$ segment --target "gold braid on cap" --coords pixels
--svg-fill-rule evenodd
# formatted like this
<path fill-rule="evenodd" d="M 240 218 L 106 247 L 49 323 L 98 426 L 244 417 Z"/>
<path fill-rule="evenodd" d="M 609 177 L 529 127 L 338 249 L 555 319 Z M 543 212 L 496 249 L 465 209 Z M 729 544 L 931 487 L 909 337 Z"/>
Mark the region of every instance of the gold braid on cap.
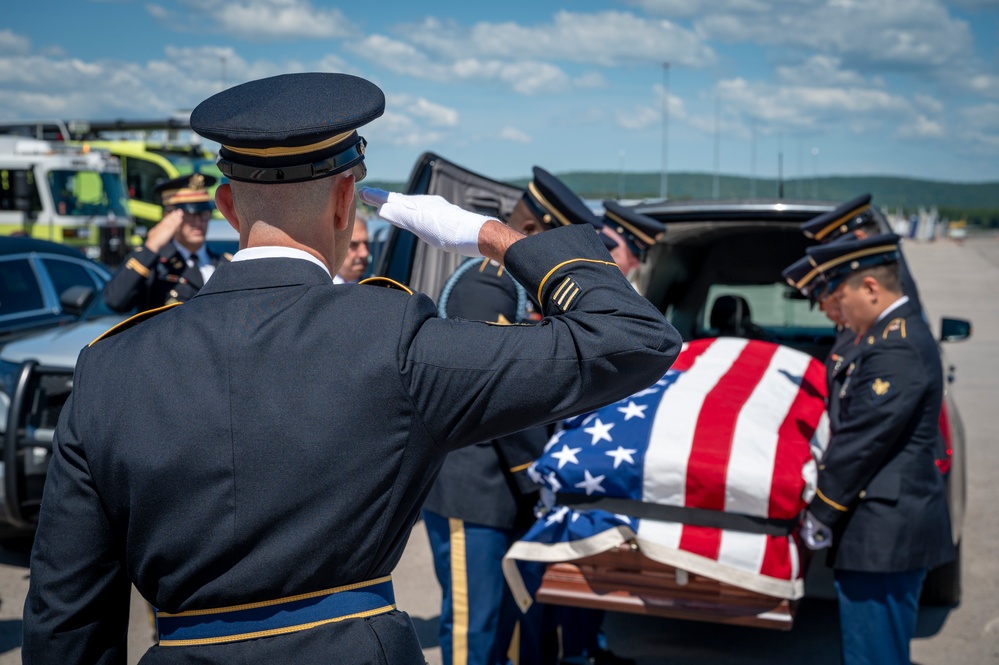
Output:
<path fill-rule="evenodd" d="M 554 207 L 538 190 L 533 181 L 528 184 L 528 189 L 540 204 L 564 226 L 569 226 L 573 223 L 569 220 Z M 542 220 L 547 222 L 549 220 Z"/>
<path fill-rule="evenodd" d="M 605 215 L 617 223 L 625 227 L 630 232 L 637 237 L 647 245 L 655 245 L 660 237 L 664 234 L 659 232 L 656 237 L 652 237 L 645 233 L 640 229 L 623 218 L 605 209 Z"/>
<path fill-rule="evenodd" d="M 288 147 L 250 148 L 236 147 L 226 145 L 222 146 L 229 151 L 238 154 L 261 157 L 269 157 L 292 156 L 316 152 L 334 146 L 356 133 L 353 129 L 326 139 L 308 145 Z"/>
<path fill-rule="evenodd" d="M 813 235 L 814 239 L 820 240 L 833 231 L 837 227 L 852 218 L 861 215 L 870 209 L 872 205 L 868 204 L 859 208 L 848 212 L 830 223 L 822 229 Z"/>
<path fill-rule="evenodd" d="M 891 244 L 856 251 L 849 254 L 838 257 L 816 267 L 799 280 L 795 286 L 800 289 L 812 279 L 817 274 L 824 271 L 846 262 L 857 259 L 882 253 L 897 251 L 897 245 Z"/>

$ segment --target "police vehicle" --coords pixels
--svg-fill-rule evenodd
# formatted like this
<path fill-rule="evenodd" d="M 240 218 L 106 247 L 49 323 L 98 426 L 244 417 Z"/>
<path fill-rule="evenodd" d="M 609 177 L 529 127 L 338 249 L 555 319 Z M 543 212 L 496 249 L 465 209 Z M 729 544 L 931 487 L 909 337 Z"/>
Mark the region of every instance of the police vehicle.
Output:
<path fill-rule="evenodd" d="M 828 320 L 782 278 L 781 271 L 803 255 L 812 242 L 801 233 L 800 224 L 836 207 L 835 202 L 778 200 L 654 202 L 635 206 L 636 210 L 666 223 L 667 233 L 651 250 L 638 275 L 639 289 L 663 311 L 685 341 L 723 336 L 762 339 L 803 351 L 822 361 L 834 342 L 835 332 Z M 678 618 L 790 629 L 797 603 L 775 602 L 708 579 L 673 588 L 676 595 L 656 598 L 656 612 L 644 601 L 640 611 Z M 418 160 L 407 183 L 407 194 L 439 194 L 449 201 L 480 213 L 505 218 L 522 194 L 521 189 L 476 174 L 429 152 Z M 436 298 L 461 258 L 434 250 L 404 231 L 392 228 L 375 271 Z M 942 473 L 946 473 L 954 543 L 960 545 L 965 503 L 964 430 L 951 392 L 947 390 L 941 425 L 949 458 L 937 461 Z M 954 605 L 960 601 L 960 554 L 956 562 L 932 571 L 924 585 L 923 603 Z M 605 608 L 586 579 L 557 579 L 565 592 L 559 602 Z M 806 595 L 834 597 L 823 552 L 813 558 L 806 584 Z M 945 317 L 940 323 L 940 341 L 957 341 L 970 336 L 970 322 Z M 721 322 L 712 314 L 720 300 L 737 299 L 744 304 L 736 321 Z M 615 588 L 617 570 L 605 569 L 608 578 L 598 580 L 603 593 Z M 651 588 L 633 592 L 652 601 Z M 625 564 L 643 573 L 642 562 L 630 561 Z M 891 230 L 883 214 L 878 219 L 885 233 Z M 949 368 L 948 383 L 954 381 L 954 370 Z M 651 573 L 662 577 L 662 569 Z"/>

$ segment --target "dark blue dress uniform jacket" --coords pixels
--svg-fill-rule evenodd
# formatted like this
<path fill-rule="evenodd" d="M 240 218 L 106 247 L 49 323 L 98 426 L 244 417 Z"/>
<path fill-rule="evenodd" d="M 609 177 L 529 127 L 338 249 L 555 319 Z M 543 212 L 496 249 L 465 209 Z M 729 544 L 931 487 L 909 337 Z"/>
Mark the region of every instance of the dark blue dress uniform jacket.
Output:
<path fill-rule="evenodd" d="M 651 384 L 665 372 L 680 351 L 680 337 L 655 308 L 631 288 L 589 227 L 553 230 L 515 243 L 505 261 L 522 285 L 539 294 L 546 318 L 533 326 L 503 326 L 438 319 L 431 299 L 394 290 L 332 283 L 326 273 L 306 260 L 274 258 L 224 264 L 195 298 L 84 349 L 76 367 L 74 390 L 60 417 L 31 563 L 31 583 L 24 611 L 23 660 L 27 663 L 124 663 L 130 582 L 153 606 L 170 613 L 270 600 L 389 575 L 397 563 L 425 498 L 449 450 L 597 408 Z M 279 636 L 208 646 L 153 646 L 141 663 L 423 663 L 423 656 L 408 614 L 393 611 Z M 559 307 L 552 294 L 568 287 L 576 296 Z"/>
<path fill-rule="evenodd" d="M 835 569 L 869 572 L 899 572 L 932 568 L 952 560 L 954 555 L 944 479 L 934 462 L 940 443 L 939 420 L 943 386 L 941 365 L 937 346 L 917 307 L 910 301 L 892 312 L 858 340 L 858 346 L 833 376 L 831 402 L 832 438 L 819 467 L 818 492 L 808 507 L 817 519 L 833 528 L 833 549 L 830 560 Z"/>
<path fill-rule="evenodd" d="M 535 427 L 500 438 L 486 441 L 454 451 L 448 455 L 440 474 L 425 503 L 425 508 L 437 514 L 500 529 L 512 529 L 518 526 L 526 527 L 533 522 L 532 509 L 537 497 L 537 486 L 526 474 L 526 467 L 540 456 L 548 439 L 548 427 Z M 523 313 L 518 311 L 518 292 L 513 280 L 506 268 L 483 258 L 459 276 L 453 286 L 446 304 L 447 317 L 514 325 Z"/>
<path fill-rule="evenodd" d="M 200 270 L 189 266 L 172 242 L 166 245 L 157 253 L 143 246 L 130 254 L 114 276 L 105 287 L 104 296 L 109 307 L 114 311 L 126 312 L 136 307 L 141 311 L 157 308 L 170 303 L 188 301 L 203 287 L 204 283 Z M 216 267 L 230 259 L 229 255 L 219 255 L 206 248 L 212 265 Z"/>

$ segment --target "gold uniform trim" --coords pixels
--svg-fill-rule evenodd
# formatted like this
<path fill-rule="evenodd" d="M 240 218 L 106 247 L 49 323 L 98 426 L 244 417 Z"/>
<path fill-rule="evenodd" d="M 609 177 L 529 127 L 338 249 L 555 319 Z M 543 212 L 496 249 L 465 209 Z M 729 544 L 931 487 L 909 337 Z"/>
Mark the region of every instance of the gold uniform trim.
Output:
<path fill-rule="evenodd" d="M 660 233 L 653 237 L 644 232 L 640 229 L 623 218 L 605 209 L 604 215 L 627 229 L 631 233 L 637 237 L 647 245 L 655 245 L 665 233 Z"/>
<path fill-rule="evenodd" d="M 328 624 L 355 618 L 363 618 L 387 612 L 396 609 L 396 604 L 353 614 L 298 625 L 221 637 L 184 640 L 162 640 L 158 642 L 158 646 L 174 647 L 218 644 L 253 639 L 297 632 Z"/>
<path fill-rule="evenodd" d="M 145 319 L 171 308 L 183 304 L 180 302 L 174 302 L 159 307 L 141 312 L 113 326 L 87 345 L 89 347 L 106 338 L 115 334 L 120 331 Z"/>
<path fill-rule="evenodd" d="M 126 263 L 126 268 L 134 271 L 144 278 L 148 278 L 151 274 L 151 270 L 139 262 L 135 257 L 131 257 Z"/>
<path fill-rule="evenodd" d="M 796 288 L 800 289 L 814 278 L 818 274 L 828 269 L 852 260 L 891 251 L 897 251 L 897 245 L 888 245 L 878 246 L 856 251 L 849 254 L 838 257 L 815 267 L 800 280 L 795 285 Z"/>
<path fill-rule="evenodd" d="M 820 489 L 816 488 L 816 492 L 818 497 L 823 501 L 829 505 L 836 510 L 842 512 L 848 512 L 849 509 L 834 501 L 825 496 Z"/>
<path fill-rule="evenodd" d="M 304 600 L 320 596 L 326 596 L 345 591 L 349 591 L 391 581 L 391 574 L 379 578 L 328 589 L 285 597 L 267 601 L 262 601 L 218 608 L 193 610 L 177 613 L 157 612 L 157 617 L 182 617 L 208 615 L 247 610 Z"/>
<path fill-rule="evenodd" d="M 848 212 L 831 222 L 825 227 L 818 232 L 814 233 L 813 238 L 817 240 L 821 240 L 843 223 L 854 217 L 861 215 L 870 209 L 872 205 L 868 204 L 857 209 Z"/>
<path fill-rule="evenodd" d="M 905 318 L 897 318 L 892 320 L 882 333 L 882 339 L 887 340 L 889 333 L 899 330 L 902 338 L 907 339 Z"/>
<path fill-rule="evenodd" d="M 410 295 L 414 295 L 414 292 L 406 286 L 396 281 L 386 277 L 377 276 L 373 276 L 360 281 L 358 284 L 363 285 L 368 285 L 379 286 L 387 288 L 395 288 L 403 291 Z"/>
<path fill-rule="evenodd" d="M 467 665 L 468 655 L 469 608 L 468 581 L 468 574 L 466 558 L 466 540 L 463 521 L 456 518 L 449 518 L 452 606 L 453 623 L 452 628 L 452 665 Z"/>
<path fill-rule="evenodd" d="M 516 473 L 525 470 L 530 467 L 533 462 L 528 462 L 511 468 L 508 470 L 512 473 Z"/>
<path fill-rule="evenodd" d="M 221 146 L 234 153 L 251 156 L 266 157 L 292 156 L 310 153 L 334 146 L 352 135 L 356 131 L 352 129 L 348 131 L 318 142 L 301 146 L 285 147 L 253 148 L 234 147 L 226 145 Z"/>
<path fill-rule="evenodd" d="M 542 195 L 533 182 L 529 182 L 528 185 L 528 189 L 531 193 L 546 210 L 552 215 L 564 226 L 570 226 L 572 223 Z M 543 220 L 547 222 L 548 220 Z"/>
<path fill-rule="evenodd" d="M 549 278 L 558 270 L 564 266 L 576 262 L 583 262 L 601 264 L 614 267 L 615 269 L 619 269 L 616 263 L 601 260 L 580 258 L 577 258 L 561 262 L 551 269 L 540 282 L 537 292 L 537 300 L 540 304 L 542 300 L 542 293 L 544 286 Z"/>

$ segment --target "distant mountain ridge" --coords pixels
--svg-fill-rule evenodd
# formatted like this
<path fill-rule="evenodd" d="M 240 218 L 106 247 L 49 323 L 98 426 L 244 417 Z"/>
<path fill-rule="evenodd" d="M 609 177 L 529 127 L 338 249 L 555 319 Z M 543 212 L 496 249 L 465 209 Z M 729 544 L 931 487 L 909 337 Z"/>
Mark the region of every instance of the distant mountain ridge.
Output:
<path fill-rule="evenodd" d="M 919 207 L 932 207 L 967 210 L 999 209 L 999 182 L 973 183 L 960 183 L 887 176 L 824 176 L 817 178 L 788 179 L 783 182 L 783 198 L 842 202 L 864 193 L 871 193 L 875 204 L 890 211 L 896 208 L 912 211 Z M 593 199 L 659 199 L 661 174 L 656 173 L 570 172 L 557 174 L 568 186 L 583 197 Z M 714 192 L 714 174 L 677 172 L 668 175 L 668 193 L 670 199 L 712 199 Z M 739 199 L 752 198 L 754 183 L 749 177 L 720 175 L 718 179 L 718 199 Z M 755 182 L 756 198 L 774 198 L 777 194 L 776 179 L 757 178 Z M 405 186 L 405 182 L 374 181 L 364 184 L 400 192 Z M 528 178 L 505 181 L 525 188 Z"/>

